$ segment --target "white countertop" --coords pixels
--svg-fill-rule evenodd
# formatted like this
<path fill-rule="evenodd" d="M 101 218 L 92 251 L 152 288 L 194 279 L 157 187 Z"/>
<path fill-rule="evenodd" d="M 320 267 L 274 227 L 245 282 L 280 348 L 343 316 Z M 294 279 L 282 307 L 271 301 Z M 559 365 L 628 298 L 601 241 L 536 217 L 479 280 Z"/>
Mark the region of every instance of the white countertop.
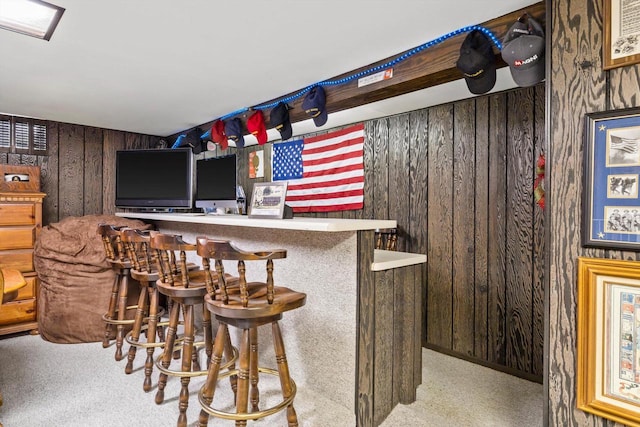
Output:
<path fill-rule="evenodd" d="M 371 266 L 371 271 L 381 271 L 395 268 L 408 266 L 417 264 L 426 263 L 426 255 L 420 254 L 376 249 L 374 252 L 374 260 Z"/>
<path fill-rule="evenodd" d="M 369 230 L 388 228 L 394 228 L 398 225 L 396 220 L 378 220 L 356 219 L 322 218 L 295 217 L 291 219 L 271 219 L 253 218 L 243 215 L 211 215 L 180 213 L 150 213 L 128 212 L 116 212 L 116 216 L 143 220 L 180 222 L 234 226 L 312 231 L 335 232 Z"/>

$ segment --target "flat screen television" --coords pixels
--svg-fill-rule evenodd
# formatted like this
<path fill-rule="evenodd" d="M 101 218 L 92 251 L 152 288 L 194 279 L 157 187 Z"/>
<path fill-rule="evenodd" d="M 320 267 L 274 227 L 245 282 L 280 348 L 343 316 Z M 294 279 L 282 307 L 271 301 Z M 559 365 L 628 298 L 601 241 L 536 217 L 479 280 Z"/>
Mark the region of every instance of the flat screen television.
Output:
<path fill-rule="evenodd" d="M 237 200 L 237 161 L 235 153 L 231 155 L 201 159 L 196 162 L 196 185 L 195 208 L 203 208 L 207 211 L 213 211 L 219 209 L 225 209 L 229 208 L 235 211 L 238 207 Z"/>
<path fill-rule="evenodd" d="M 116 185 L 115 206 L 122 208 L 140 208 L 149 210 L 189 209 L 193 207 L 194 168 L 193 154 L 190 148 L 180 148 L 176 149 L 162 149 L 124 150 L 116 152 Z"/>

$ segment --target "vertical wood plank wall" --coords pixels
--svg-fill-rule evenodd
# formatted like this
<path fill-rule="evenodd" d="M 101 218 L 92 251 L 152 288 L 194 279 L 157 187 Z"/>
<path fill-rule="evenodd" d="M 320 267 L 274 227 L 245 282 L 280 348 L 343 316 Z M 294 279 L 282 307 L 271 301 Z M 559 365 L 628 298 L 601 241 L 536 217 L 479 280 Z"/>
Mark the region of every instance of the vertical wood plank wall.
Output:
<path fill-rule="evenodd" d="M 640 106 L 640 65 L 631 65 L 604 71 L 602 55 L 603 25 L 603 2 L 599 0 L 559 0 L 547 3 L 547 22 L 551 22 L 548 60 L 548 141 L 549 152 L 547 165 L 549 221 L 548 228 L 548 277 L 549 281 L 548 350 L 548 370 L 545 388 L 548 398 L 546 425 L 552 426 L 569 425 L 611 427 L 619 424 L 576 409 L 576 293 L 577 258 L 581 256 L 603 258 L 640 260 L 640 255 L 636 252 L 582 248 L 580 242 L 582 209 L 583 147 L 585 113 Z"/>
<path fill-rule="evenodd" d="M 392 218 L 398 221 L 400 234 L 398 250 L 428 254 L 428 262 L 423 268 L 424 346 L 538 381 L 542 381 L 542 282 L 541 275 L 543 220 L 533 198 L 533 183 L 535 176 L 535 157 L 542 148 L 544 124 L 544 85 L 475 98 L 365 122 L 365 206 L 364 210 L 314 215 L 350 218 Z M 50 153 L 49 158 L 31 159 L 8 156 L 9 163 L 37 163 L 43 166 L 45 201 L 45 223 L 55 222 L 67 216 L 113 212 L 114 156 L 118 149 L 151 147 L 155 137 L 60 123 L 49 123 Z M 249 198 L 254 182 L 269 180 L 272 144 L 236 150 L 231 149 L 216 154 L 238 153 L 240 182 Z M 248 152 L 264 149 L 265 178 L 248 179 Z"/>
<path fill-rule="evenodd" d="M 41 191 L 47 194 L 43 202 L 43 225 L 57 222 L 68 216 L 78 216 L 96 214 L 112 214 L 116 211 L 114 205 L 115 193 L 115 151 L 123 149 L 133 149 L 150 148 L 158 141 L 158 137 L 72 124 L 49 121 L 47 127 L 48 150 L 47 155 L 33 155 L 0 153 L 0 163 L 35 165 L 41 166 Z"/>

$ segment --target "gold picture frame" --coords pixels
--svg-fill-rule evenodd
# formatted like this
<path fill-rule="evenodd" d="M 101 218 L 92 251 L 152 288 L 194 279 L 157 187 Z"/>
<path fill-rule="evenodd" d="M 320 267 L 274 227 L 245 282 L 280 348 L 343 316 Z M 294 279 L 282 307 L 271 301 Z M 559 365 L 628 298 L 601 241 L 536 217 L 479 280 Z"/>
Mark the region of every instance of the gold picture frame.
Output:
<path fill-rule="evenodd" d="M 637 345 L 640 341 L 640 262 L 634 261 L 580 257 L 578 261 L 577 320 L 577 370 L 576 375 L 577 397 L 577 408 L 590 413 L 630 426 L 640 427 L 640 349 Z"/>
<path fill-rule="evenodd" d="M 606 70 L 622 66 L 640 63 L 640 21 L 637 17 L 640 12 L 640 6 L 635 2 L 628 2 L 623 5 L 623 0 L 604 0 L 604 26 L 603 49 L 603 68 Z"/>

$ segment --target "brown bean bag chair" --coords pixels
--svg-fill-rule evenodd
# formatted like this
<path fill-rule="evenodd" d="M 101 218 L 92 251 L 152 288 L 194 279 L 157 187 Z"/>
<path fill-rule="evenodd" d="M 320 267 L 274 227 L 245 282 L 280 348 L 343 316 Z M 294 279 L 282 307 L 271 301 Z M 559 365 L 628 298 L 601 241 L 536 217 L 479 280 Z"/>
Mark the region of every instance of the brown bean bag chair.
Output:
<path fill-rule="evenodd" d="M 139 220 L 132 220 L 109 215 L 89 215 L 81 217 L 68 217 L 57 223 L 51 224 L 43 228 L 35 244 L 34 259 L 35 269 L 40 280 L 40 292 L 37 302 L 37 315 L 39 331 L 45 340 L 58 343 L 98 342 L 103 340 L 105 328 L 102 316 L 107 310 L 113 283 L 116 279 L 116 275 L 107 261 L 102 241 L 97 232 L 98 224 L 103 223 L 147 229 L 152 227 Z M 136 304 L 137 292 L 130 292 L 129 305 Z M 134 312 L 126 315 L 131 318 Z"/>

